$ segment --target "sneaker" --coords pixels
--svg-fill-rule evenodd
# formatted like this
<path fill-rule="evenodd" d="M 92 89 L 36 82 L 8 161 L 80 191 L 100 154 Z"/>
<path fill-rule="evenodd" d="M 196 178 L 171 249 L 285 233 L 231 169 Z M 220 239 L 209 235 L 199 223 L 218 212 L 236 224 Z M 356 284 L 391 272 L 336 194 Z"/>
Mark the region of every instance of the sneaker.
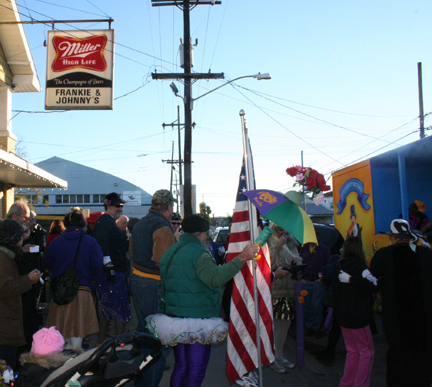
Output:
<path fill-rule="evenodd" d="M 274 362 L 270 364 L 270 368 L 274 371 L 278 373 L 286 373 L 289 371 L 277 360 L 274 361 Z"/>
<path fill-rule="evenodd" d="M 295 366 L 295 364 L 291 362 L 283 356 L 282 356 L 277 359 L 277 360 L 282 366 L 287 367 L 290 369 L 293 369 Z"/>
<path fill-rule="evenodd" d="M 255 379 L 251 377 L 251 373 L 255 371 L 253 371 L 250 373 L 245 375 L 241 378 L 237 380 L 236 379 L 236 384 L 237 384 L 244 387 L 259 387 L 259 385 L 255 380 Z"/>

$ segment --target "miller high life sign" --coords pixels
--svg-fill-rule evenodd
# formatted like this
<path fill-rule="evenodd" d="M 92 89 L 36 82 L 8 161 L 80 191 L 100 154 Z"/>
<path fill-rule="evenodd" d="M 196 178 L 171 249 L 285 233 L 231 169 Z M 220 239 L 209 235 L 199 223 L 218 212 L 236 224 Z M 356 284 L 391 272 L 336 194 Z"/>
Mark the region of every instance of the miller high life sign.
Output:
<path fill-rule="evenodd" d="M 45 110 L 101 110 L 113 108 L 113 84 L 114 30 L 107 30 L 75 31 L 48 31 L 48 48 L 46 94 L 45 105 Z"/>

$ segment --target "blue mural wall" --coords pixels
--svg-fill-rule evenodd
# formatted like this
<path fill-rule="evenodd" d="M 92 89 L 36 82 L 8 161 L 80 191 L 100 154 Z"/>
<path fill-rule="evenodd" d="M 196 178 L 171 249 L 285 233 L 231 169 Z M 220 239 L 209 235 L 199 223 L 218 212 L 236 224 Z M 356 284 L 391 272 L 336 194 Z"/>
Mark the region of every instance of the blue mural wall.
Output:
<path fill-rule="evenodd" d="M 399 168 L 397 163 L 383 163 L 378 160 L 371 160 L 371 170 L 374 204 L 375 229 L 377 234 L 380 231 L 388 231 L 390 223 L 393 219 L 398 218 L 402 215 L 401 191 L 399 177 Z M 406 173 L 406 185 L 408 201 L 408 205 L 415 200 L 420 200 L 424 202 L 427 208 L 426 215 L 432 219 L 432 171 L 430 165 L 413 165 L 407 158 Z"/>

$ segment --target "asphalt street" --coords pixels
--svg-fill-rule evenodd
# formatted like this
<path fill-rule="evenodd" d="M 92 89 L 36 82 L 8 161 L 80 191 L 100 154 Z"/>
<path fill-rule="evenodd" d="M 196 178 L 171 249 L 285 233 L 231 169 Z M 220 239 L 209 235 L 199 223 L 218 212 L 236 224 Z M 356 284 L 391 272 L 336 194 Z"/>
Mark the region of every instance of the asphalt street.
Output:
<path fill-rule="evenodd" d="M 305 367 L 301 368 L 297 367 L 291 370 L 286 374 L 278 374 L 272 370 L 267 366 L 263 368 L 263 387 L 285 386 L 294 387 L 337 387 L 343 374 L 346 353 L 342 336 L 337 345 L 336 355 L 334 360 L 319 361 L 315 356 L 316 352 L 325 348 L 327 341 L 327 336 L 319 339 L 307 337 L 305 339 Z M 237 386 L 237 384 L 231 384 L 226 374 L 226 342 L 213 346 L 210 360 L 202 387 L 222 387 Z M 385 360 L 387 345 L 383 337 L 381 326 L 381 315 L 377 314 L 375 318 L 378 330 L 378 334 L 374 335 L 375 352 L 375 356 L 370 385 L 374 387 L 382 387 L 386 386 L 385 379 Z M 285 346 L 285 354 L 288 359 L 295 362 L 296 356 L 296 342 L 294 337 L 288 336 Z M 160 387 L 168 387 L 171 374 L 174 362 L 174 357 L 172 353 L 168 359 L 168 363 L 171 367 L 164 374 Z"/>

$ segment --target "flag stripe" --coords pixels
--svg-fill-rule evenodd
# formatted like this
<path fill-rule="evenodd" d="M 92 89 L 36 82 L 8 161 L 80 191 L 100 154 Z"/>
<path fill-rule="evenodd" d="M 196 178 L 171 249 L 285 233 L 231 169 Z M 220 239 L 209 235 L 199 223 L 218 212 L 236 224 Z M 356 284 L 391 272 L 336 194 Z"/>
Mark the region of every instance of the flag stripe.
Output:
<path fill-rule="evenodd" d="M 227 353 L 227 373 L 231 383 L 258 367 L 255 303 L 254 294 L 253 261 L 249 261 L 234 278 L 231 306 Z M 261 354 L 262 366 L 274 361 L 273 315 L 271 289 L 271 265 L 267 245 L 260 249 L 261 258 L 257 260 L 256 278 L 258 301 Z M 227 256 L 228 262 L 237 256 L 251 240 L 250 224 L 254 225 L 252 242 L 258 237 L 260 230 L 258 226 L 257 213 L 255 208 L 251 213 L 252 218 L 249 222 L 249 204 L 245 196 L 240 193 L 246 191 L 246 174 L 244 159 L 240 175 L 238 191 L 231 231 Z M 255 189 L 253 174 L 252 157 L 247 157 L 250 174 L 249 180 L 249 189 Z"/>

